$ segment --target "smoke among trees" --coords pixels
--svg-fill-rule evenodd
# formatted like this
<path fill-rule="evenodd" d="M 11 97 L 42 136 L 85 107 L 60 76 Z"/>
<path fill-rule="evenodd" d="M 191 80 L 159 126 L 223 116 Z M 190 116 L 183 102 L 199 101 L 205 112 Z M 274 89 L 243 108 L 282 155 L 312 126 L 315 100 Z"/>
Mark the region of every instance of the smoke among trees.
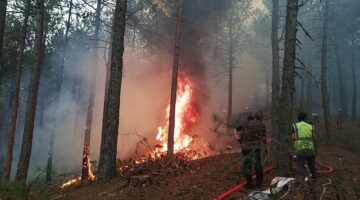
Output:
<path fill-rule="evenodd" d="M 213 123 L 210 117 L 215 113 L 226 124 L 231 124 L 231 120 L 237 118 L 239 113 L 260 110 L 271 111 L 272 123 L 279 125 L 279 133 L 274 131 L 272 136 L 281 142 L 291 123 L 292 113 L 299 111 L 325 113 L 325 127 L 329 127 L 331 117 L 341 109 L 344 119 L 359 120 L 358 75 L 359 71 L 360 17 L 359 13 L 360 3 L 356 0 L 307 1 L 298 6 L 298 1 L 288 0 L 264 0 L 260 9 L 250 0 L 182 0 L 182 33 L 180 39 L 180 50 L 179 69 L 187 72 L 196 82 L 196 107 L 201 113 L 201 120 L 193 129 L 194 134 L 206 139 L 209 144 L 225 143 L 232 138 L 225 136 L 219 143 L 218 135 L 211 130 Z M 17 181 L 32 180 L 45 170 L 48 162 L 48 149 L 52 148 L 52 174 L 70 172 L 76 173 L 81 170 L 84 139 L 91 85 L 96 86 L 91 128 L 90 160 L 99 160 L 103 118 L 103 112 L 107 75 L 110 69 L 113 44 L 112 35 L 114 20 L 113 14 L 116 3 L 125 1 L 111 1 L 89 0 L 85 2 L 76 0 L 62 1 L 49 0 L 33 2 L 26 0 L 17 1 L 9 0 L 0 3 L 0 178 L 6 158 L 9 133 L 15 133 L 11 174 L 12 180 L 19 166 L 27 168 L 26 157 L 30 159 L 28 175 L 19 173 Z M 117 157 L 121 159 L 131 157 L 134 153 L 141 136 L 147 138 L 149 142 L 156 143 L 155 137 L 158 127 L 162 122 L 166 107 L 170 100 L 171 79 L 176 23 L 176 2 L 163 0 L 146 1 L 138 0 L 128 0 L 125 27 L 123 65 L 120 104 L 119 134 L 117 148 Z M 20 156 L 23 138 L 32 141 L 31 156 L 27 155 L 28 150 L 22 150 L 24 155 Z M 286 10 L 286 5 L 293 5 L 297 10 Z M 326 129 L 327 141 L 331 139 L 330 129 Z M 91 76 L 93 68 L 96 72 L 96 83 Z M 102 12 L 97 25 L 96 15 Z M 30 120 L 34 120 L 34 131 L 31 126 Z M 292 15 L 295 19 L 287 19 L 286 15 Z M 53 134 L 54 146 L 50 145 Z M 36 91 L 37 77 L 39 82 Z M 266 120 L 271 119 L 268 113 Z"/>

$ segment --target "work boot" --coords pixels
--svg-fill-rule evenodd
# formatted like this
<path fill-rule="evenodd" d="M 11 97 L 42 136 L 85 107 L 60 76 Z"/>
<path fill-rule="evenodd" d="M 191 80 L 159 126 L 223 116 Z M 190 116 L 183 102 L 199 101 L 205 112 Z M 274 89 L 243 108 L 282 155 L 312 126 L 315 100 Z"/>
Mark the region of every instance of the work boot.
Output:
<path fill-rule="evenodd" d="M 252 179 L 249 180 L 248 178 L 247 183 L 245 187 L 248 189 L 252 189 L 253 188 Z"/>
<path fill-rule="evenodd" d="M 262 171 L 258 171 L 256 174 L 256 187 L 258 188 L 262 186 L 263 185 L 263 181 L 264 179 Z"/>

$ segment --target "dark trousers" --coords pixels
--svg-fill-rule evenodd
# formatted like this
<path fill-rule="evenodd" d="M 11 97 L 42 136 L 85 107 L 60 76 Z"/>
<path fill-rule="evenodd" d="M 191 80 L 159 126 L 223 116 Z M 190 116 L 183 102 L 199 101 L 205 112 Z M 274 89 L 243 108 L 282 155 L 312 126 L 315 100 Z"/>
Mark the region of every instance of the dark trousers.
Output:
<path fill-rule="evenodd" d="M 261 150 L 257 149 L 255 150 L 242 150 L 243 155 L 244 159 L 243 172 L 248 184 L 248 186 L 252 186 L 252 169 L 253 165 L 255 166 L 256 176 L 256 185 L 259 186 L 263 183 L 263 168 L 261 160 L 260 151 Z"/>
<path fill-rule="evenodd" d="M 307 171 L 305 167 L 306 163 L 310 171 L 312 178 L 312 179 L 316 180 L 317 178 L 317 174 L 315 164 L 315 157 L 314 155 L 308 156 L 301 155 L 297 155 L 297 163 L 299 171 L 299 175 L 303 177 L 306 177 L 307 175 Z"/>

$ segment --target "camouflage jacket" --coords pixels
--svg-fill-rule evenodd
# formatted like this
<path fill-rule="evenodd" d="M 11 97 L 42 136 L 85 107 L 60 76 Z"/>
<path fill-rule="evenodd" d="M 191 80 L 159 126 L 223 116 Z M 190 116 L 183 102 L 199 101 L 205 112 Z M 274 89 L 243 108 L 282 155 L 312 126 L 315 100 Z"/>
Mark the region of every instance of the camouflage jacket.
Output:
<path fill-rule="evenodd" d="M 240 133 L 240 143 L 243 150 L 248 150 L 261 149 L 265 148 L 266 136 L 266 128 L 264 124 L 261 121 L 257 120 L 252 120 L 244 123 L 236 129 L 241 132 Z"/>

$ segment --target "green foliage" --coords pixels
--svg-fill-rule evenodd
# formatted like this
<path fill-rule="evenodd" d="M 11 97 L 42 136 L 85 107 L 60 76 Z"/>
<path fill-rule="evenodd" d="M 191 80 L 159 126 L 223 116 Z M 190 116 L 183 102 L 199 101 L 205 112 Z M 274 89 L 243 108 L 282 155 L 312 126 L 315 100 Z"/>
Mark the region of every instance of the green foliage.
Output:
<path fill-rule="evenodd" d="M 7 183 L 4 183 L 0 184 L 0 199 L 8 199 L 17 200 L 26 199 L 27 195 L 27 191 L 25 186 L 22 184 L 15 182 L 11 182 Z"/>

